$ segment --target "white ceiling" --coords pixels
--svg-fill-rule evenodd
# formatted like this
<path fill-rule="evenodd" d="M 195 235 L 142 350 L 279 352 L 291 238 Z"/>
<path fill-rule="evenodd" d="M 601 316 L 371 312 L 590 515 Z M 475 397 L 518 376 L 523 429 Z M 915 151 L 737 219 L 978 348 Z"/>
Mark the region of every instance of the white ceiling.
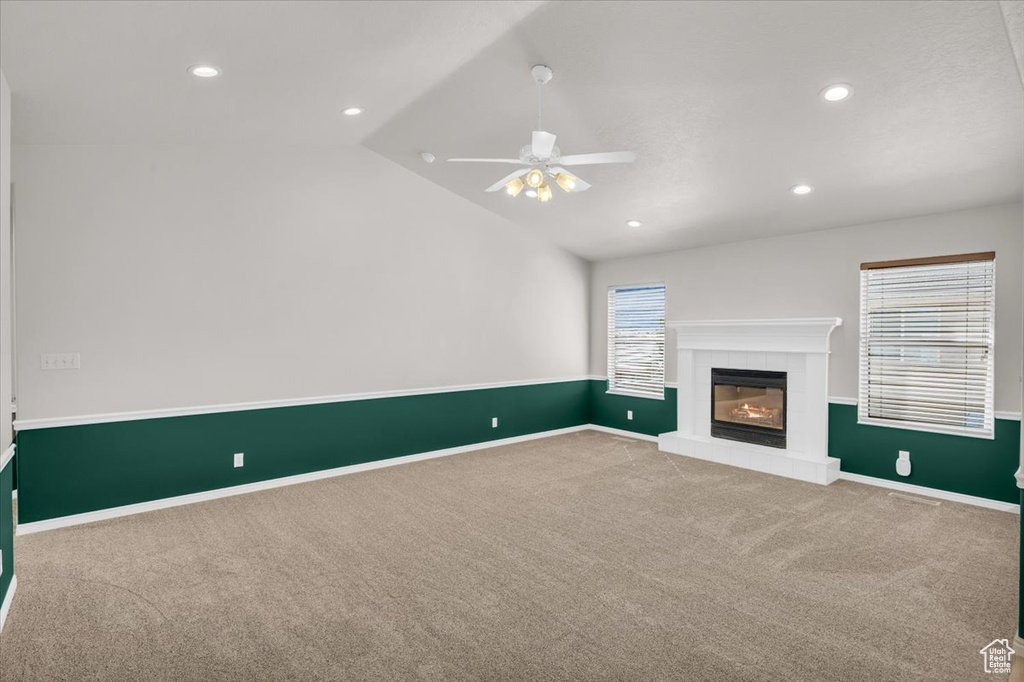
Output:
<path fill-rule="evenodd" d="M 1024 100 L 998 2 L 768 2 L 534 3 L 16 2 L 0 2 L 0 63 L 15 93 L 15 141 L 44 143 L 205 142 L 362 143 L 415 172 L 590 259 L 749 239 L 1019 200 L 1024 179 Z M 445 164 L 448 156 L 515 156 L 535 125 L 536 93 L 528 68 L 539 61 L 555 69 L 555 79 L 545 89 L 544 128 L 557 134 L 563 154 L 633 149 L 639 158 L 632 166 L 579 167 L 579 174 L 594 186 L 588 193 L 557 195 L 549 205 L 482 191 L 513 167 Z M 824 84 L 852 82 L 857 94 L 847 102 L 828 106 L 816 97 Z M 209 61 L 224 68 L 224 77 L 202 82 L 185 74 L 187 65 Z M 809 197 L 793 197 L 786 189 L 801 180 L 817 187 Z M 366 107 L 366 114 L 351 120 L 337 113 L 350 103 Z M 430 166 L 419 159 L 420 150 L 438 155 Z M 630 217 L 644 221 L 638 230 L 623 225 Z"/>
<path fill-rule="evenodd" d="M 47 2 L 4 0 L 0 3 L 0 63 L 14 94 L 15 143 L 130 143 L 253 142 L 308 144 L 356 143 L 540 6 L 540 2 L 358 2 L 150 0 L 100 2 L 81 0 Z M 213 63 L 225 71 L 219 79 L 199 80 L 187 73 L 188 66 Z M 348 118 L 339 113 L 351 104 L 366 108 L 364 116 Z"/>

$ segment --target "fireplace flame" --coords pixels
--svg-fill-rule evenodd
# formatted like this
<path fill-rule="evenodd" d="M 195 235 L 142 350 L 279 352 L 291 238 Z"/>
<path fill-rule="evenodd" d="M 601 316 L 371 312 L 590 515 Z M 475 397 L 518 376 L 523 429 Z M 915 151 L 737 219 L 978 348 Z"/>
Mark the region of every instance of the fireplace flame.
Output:
<path fill-rule="evenodd" d="M 745 421 L 752 421 L 757 422 L 772 421 L 774 418 L 775 411 L 772 407 L 753 406 L 746 403 L 739 407 L 733 409 L 732 414 L 733 418 Z"/>

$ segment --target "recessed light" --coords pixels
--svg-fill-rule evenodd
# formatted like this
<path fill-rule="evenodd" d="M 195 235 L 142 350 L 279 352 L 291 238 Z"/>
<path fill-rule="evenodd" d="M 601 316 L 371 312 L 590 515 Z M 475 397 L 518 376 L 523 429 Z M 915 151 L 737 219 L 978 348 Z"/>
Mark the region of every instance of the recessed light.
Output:
<path fill-rule="evenodd" d="M 790 187 L 790 192 L 795 195 L 805 195 L 809 194 L 813 191 L 813 187 L 809 185 L 805 184 L 798 184 Z"/>
<path fill-rule="evenodd" d="M 355 116 L 361 114 L 363 111 L 363 109 L 358 107 L 350 107 L 343 110 L 343 113 L 347 116 Z"/>
<path fill-rule="evenodd" d="M 537 196 L 537 191 L 534 189 L 530 189 L 525 192 L 526 196 L 530 198 L 536 198 Z"/>
<path fill-rule="evenodd" d="M 632 228 L 636 228 L 641 226 L 642 225 L 641 221 L 633 219 L 626 221 L 626 225 Z"/>
<path fill-rule="evenodd" d="M 840 83 L 827 86 L 820 93 L 820 97 L 827 102 L 834 103 L 844 101 L 853 95 L 853 88 L 848 84 Z"/>
<path fill-rule="evenodd" d="M 205 78 L 210 78 L 218 76 L 221 74 L 221 70 L 217 67 L 210 65 L 196 65 L 189 68 L 189 72 L 196 77 Z"/>

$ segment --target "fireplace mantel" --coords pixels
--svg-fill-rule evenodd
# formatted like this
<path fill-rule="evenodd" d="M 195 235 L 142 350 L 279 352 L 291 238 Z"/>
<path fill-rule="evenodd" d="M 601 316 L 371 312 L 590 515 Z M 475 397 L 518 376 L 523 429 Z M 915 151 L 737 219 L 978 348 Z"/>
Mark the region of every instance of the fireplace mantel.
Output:
<path fill-rule="evenodd" d="M 839 460 L 828 456 L 828 362 L 831 332 L 843 323 L 840 317 L 694 321 L 669 322 L 666 326 L 675 331 L 677 355 L 677 430 L 659 436 L 659 448 L 664 451 L 821 484 L 829 484 L 839 477 Z M 787 436 L 785 450 L 711 437 L 710 419 L 711 368 L 746 370 L 785 371 L 788 383 Z"/>
<path fill-rule="evenodd" d="M 764 351 L 818 353 L 828 353 L 830 336 L 833 329 L 842 324 L 842 319 L 837 317 L 821 318 L 758 319 L 754 320 L 685 321 L 669 322 L 665 325 L 676 332 L 676 349 L 703 350 Z"/>

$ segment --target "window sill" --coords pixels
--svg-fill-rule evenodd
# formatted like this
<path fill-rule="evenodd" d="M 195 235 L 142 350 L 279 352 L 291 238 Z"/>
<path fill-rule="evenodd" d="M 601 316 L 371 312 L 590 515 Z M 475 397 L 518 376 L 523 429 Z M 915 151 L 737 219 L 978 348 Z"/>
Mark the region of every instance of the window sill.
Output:
<path fill-rule="evenodd" d="M 656 396 L 625 391 L 619 390 L 612 390 L 606 390 L 606 394 L 613 395 L 652 400 L 659 400 L 664 401 L 664 390 L 661 396 Z"/>
<path fill-rule="evenodd" d="M 995 440 L 994 429 L 989 430 L 970 430 L 961 428 L 927 424 L 889 419 L 869 418 L 858 417 L 857 424 L 862 425 L 875 426 L 939 434 L 991 440 Z"/>

